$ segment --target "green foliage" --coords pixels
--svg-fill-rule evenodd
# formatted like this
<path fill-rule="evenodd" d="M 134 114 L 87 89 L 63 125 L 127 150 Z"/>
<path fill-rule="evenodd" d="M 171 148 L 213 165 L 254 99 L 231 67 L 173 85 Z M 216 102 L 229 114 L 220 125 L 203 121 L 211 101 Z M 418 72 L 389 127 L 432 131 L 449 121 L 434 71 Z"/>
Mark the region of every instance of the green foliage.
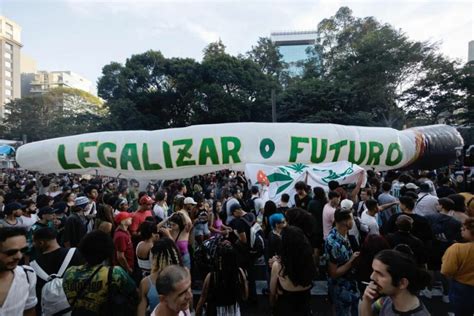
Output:
<path fill-rule="evenodd" d="M 230 56 L 221 40 L 211 43 L 204 48 L 202 62 L 187 58 L 165 58 L 158 50 L 130 56 L 124 64 L 113 62 L 104 66 L 98 84 L 98 94 L 106 103 L 80 90 L 65 89 L 55 90 L 40 97 L 29 97 L 14 101 L 6 106 L 11 113 L 1 127 L 4 135 L 19 139 L 24 133 L 32 140 L 99 130 L 159 129 L 210 123 L 241 122 L 267 122 L 271 120 L 271 90 L 275 89 L 277 96 L 277 119 L 281 122 L 335 123 L 348 125 L 401 127 L 442 122 L 467 125 L 474 121 L 474 76 L 472 66 L 461 66 L 459 62 L 451 60 L 440 54 L 435 44 L 410 40 L 401 30 L 378 21 L 373 17 L 355 18 L 349 8 L 341 7 L 334 16 L 324 19 L 318 23 L 316 45 L 307 49 L 307 60 L 301 62 L 304 71 L 301 76 L 291 77 L 276 45 L 268 38 L 260 38 L 245 55 Z"/>
<path fill-rule="evenodd" d="M 106 112 L 102 105 L 102 101 L 98 98 L 84 91 L 70 88 L 56 88 L 45 94 L 14 100 L 9 103 L 5 106 L 6 116 L 0 127 L 2 134 L 6 137 L 14 139 L 22 139 L 25 134 L 28 141 L 33 141 L 62 136 L 72 135 L 100 130 L 101 121 Z"/>

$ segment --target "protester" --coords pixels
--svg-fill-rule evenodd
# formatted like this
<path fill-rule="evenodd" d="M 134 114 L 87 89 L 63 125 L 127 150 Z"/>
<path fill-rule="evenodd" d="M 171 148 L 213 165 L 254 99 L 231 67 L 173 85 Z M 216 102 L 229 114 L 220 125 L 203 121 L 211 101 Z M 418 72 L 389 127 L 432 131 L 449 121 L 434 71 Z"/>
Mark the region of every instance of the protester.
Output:
<path fill-rule="evenodd" d="M 160 299 L 159 303 L 151 315 L 156 316 L 190 316 L 189 308 L 192 300 L 191 281 L 189 270 L 177 265 L 170 265 L 162 270 L 158 277 L 156 284 L 156 289 L 159 294 Z"/>
<path fill-rule="evenodd" d="M 73 266 L 66 270 L 63 279 L 63 285 L 64 291 L 71 306 L 73 315 L 105 315 L 111 312 L 112 308 L 119 308 L 135 310 L 137 296 L 137 292 L 135 283 L 123 268 L 119 267 L 108 266 L 107 261 L 112 260 L 114 253 L 114 247 L 112 237 L 101 231 L 93 231 L 85 236 L 81 241 L 79 245 L 79 250 L 86 263 L 86 264 L 78 266 Z M 113 302 L 115 298 L 121 297 L 124 301 L 123 306 Z"/>
<path fill-rule="evenodd" d="M 20 227 L 4 227 L 0 229 L 0 282 L 1 286 L 0 293 L 0 315 L 19 315 L 32 316 L 36 315 L 35 311 L 35 307 L 37 303 L 36 290 L 36 286 L 37 278 L 32 268 L 27 266 L 20 266 L 19 263 L 23 256 L 23 252 L 28 251 L 25 229 Z"/>
<path fill-rule="evenodd" d="M 72 207 L 72 212 L 70 216 L 66 220 L 63 236 L 64 244 L 66 248 L 74 247 L 78 247 L 80 242 L 87 232 L 87 220 L 84 214 L 85 208 L 88 203 L 88 199 L 85 197 L 79 197 L 75 199 L 76 206 Z"/>
<path fill-rule="evenodd" d="M 354 260 L 359 256 L 360 252 L 353 252 L 347 236 L 348 232 L 354 224 L 352 212 L 348 210 L 343 210 L 339 209 L 334 213 L 335 223 L 335 227 L 331 230 L 326 239 L 325 250 L 329 256 L 328 271 L 328 290 L 330 298 L 335 308 L 336 315 L 340 316 L 347 315 L 357 315 L 357 311 L 359 298 L 359 293 L 357 283 L 353 277 L 351 269 L 353 268 Z"/>
<path fill-rule="evenodd" d="M 339 193 L 334 191 L 330 191 L 328 194 L 328 200 L 329 200 L 325 205 L 323 209 L 322 219 L 323 235 L 324 239 L 326 239 L 329 233 L 333 226 L 334 220 L 334 214 L 340 202 L 340 195 Z"/>
<path fill-rule="evenodd" d="M 138 210 L 134 213 L 133 212 L 132 222 L 128 229 L 129 229 L 130 232 L 132 236 L 137 237 L 139 236 L 139 228 L 142 223 L 149 217 L 152 217 L 153 215 L 151 210 L 153 205 L 154 201 L 152 198 L 147 195 L 143 195 L 140 199 L 139 202 L 140 206 Z"/>
<path fill-rule="evenodd" d="M 430 276 L 426 271 L 418 268 L 413 258 L 401 252 L 394 250 L 384 250 L 375 256 L 372 265 L 373 272 L 371 276 L 371 281 L 364 292 L 360 309 L 360 316 L 381 315 L 402 315 L 425 316 L 431 315 L 422 302 L 416 295 L 419 291 L 427 286 L 430 282 Z M 382 294 L 385 297 L 379 298 Z"/>
<path fill-rule="evenodd" d="M 49 277 L 54 274 L 61 277 L 64 272 L 68 267 L 80 265 L 84 263 L 79 251 L 74 248 L 67 249 L 60 246 L 57 241 L 57 232 L 50 228 L 46 227 L 38 229 L 34 232 L 33 239 L 34 246 L 37 251 L 37 256 L 35 261 L 31 262 L 31 266 L 37 275 L 36 294 L 39 303 L 36 306 L 36 314 L 40 316 L 42 311 L 41 306 L 42 290 L 45 284 L 49 281 Z M 63 273 L 59 273 L 62 268 Z"/>
<path fill-rule="evenodd" d="M 302 181 L 300 181 L 295 184 L 295 187 L 296 193 L 294 197 L 295 203 L 295 207 L 307 210 L 308 206 L 309 203 L 311 198 L 308 194 L 307 189 L 308 189 L 306 183 Z"/>
<path fill-rule="evenodd" d="M 143 240 L 138 243 L 135 251 L 137 260 L 138 267 L 141 271 L 142 276 L 144 277 L 150 274 L 152 262 L 152 257 L 151 250 L 160 237 L 158 231 L 157 225 L 151 221 L 146 221 L 140 225 L 140 236 Z"/>
<path fill-rule="evenodd" d="M 24 223 L 24 219 L 22 218 L 23 212 L 22 208 L 24 207 L 21 204 L 14 202 L 6 205 L 4 211 L 5 218 L 4 219 L 0 219 L 0 228 L 5 227 L 25 227 L 28 226 Z"/>
<path fill-rule="evenodd" d="M 271 274 L 270 287 L 270 303 L 273 308 L 273 316 L 285 315 L 306 316 L 312 315 L 311 306 L 311 292 L 313 278 L 315 277 L 316 271 L 312 257 L 312 249 L 308 240 L 301 229 L 297 227 L 289 226 L 282 230 L 282 250 L 280 259 L 273 262 Z"/>
<path fill-rule="evenodd" d="M 159 295 L 155 286 L 158 276 L 163 269 L 171 265 L 178 265 L 183 266 L 180 254 L 174 242 L 169 237 L 163 237 L 155 243 L 151 250 L 152 262 L 151 274 L 142 279 L 139 286 L 139 302 L 137 310 L 137 316 L 143 316 L 153 311 L 160 301 Z M 165 230 L 161 231 L 165 233 Z"/>
<path fill-rule="evenodd" d="M 125 212 L 120 212 L 115 218 L 116 223 L 117 227 L 114 234 L 113 241 L 115 250 L 114 257 L 114 264 L 120 266 L 131 275 L 133 274 L 134 264 L 135 260 L 134 259 L 135 253 L 132 242 L 131 235 L 129 231 L 129 228 L 132 223 L 132 214 Z"/>
<path fill-rule="evenodd" d="M 462 238 L 467 242 L 463 243 L 456 243 L 447 249 L 442 259 L 441 273 L 451 280 L 449 296 L 451 307 L 456 316 L 461 315 L 472 315 L 474 312 L 474 251 L 474 218 L 470 218 L 464 221 L 462 228 Z"/>
<path fill-rule="evenodd" d="M 245 273 L 238 265 L 237 253 L 230 242 L 226 241 L 222 241 L 217 247 L 216 253 L 212 270 L 205 277 L 201 296 L 196 309 L 196 316 L 203 315 L 203 310 L 205 310 L 205 315 L 241 316 L 239 302 L 246 300 L 248 296 L 248 286 Z"/>
<path fill-rule="evenodd" d="M 438 203 L 438 197 L 431 194 L 432 189 L 429 183 L 425 182 L 426 183 L 421 183 L 419 187 L 420 191 L 418 198 L 415 205 L 414 212 L 416 214 L 423 216 L 429 215 L 438 213 L 436 207 Z"/>

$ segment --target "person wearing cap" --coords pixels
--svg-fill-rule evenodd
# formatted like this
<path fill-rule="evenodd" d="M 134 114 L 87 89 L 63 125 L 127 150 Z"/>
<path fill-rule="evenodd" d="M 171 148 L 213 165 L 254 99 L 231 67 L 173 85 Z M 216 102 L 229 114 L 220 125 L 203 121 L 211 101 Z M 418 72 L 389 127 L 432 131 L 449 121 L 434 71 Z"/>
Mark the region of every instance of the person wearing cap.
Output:
<path fill-rule="evenodd" d="M 56 230 L 55 224 L 54 222 L 56 218 L 55 211 L 52 207 L 48 206 L 43 206 L 45 207 L 41 207 L 38 211 L 38 214 L 39 220 L 32 226 L 31 231 L 34 233 L 37 229 L 48 227 L 53 229 Z"/>
<path fill-rule="evenodd" d="M 249 290 L 249 296 L 250 300 L 256 299 L 255 270 L 254 264 L 255 260 L 250 256 L 251 226 L 255 223 L 256 219 L 255 214 L 245 212 L 240 204 L 232 204 L 230 210 L 233 219 L 228 225 L 233 229 L 234 235 L 238 238 L 235 238 L 234 244 L 238 250 L 239 265 L 242 269 L 246 270 L 248 274 Z"/>
<path fill-rule="evenodd" d="M 139 234 L 139 228 L 142 223 L 149 217 L 153 217 L 152 211 L 151 210 L 155 201 L 152 198 L 147 195 L 143 195 L 139 200 L 140 207 L 137 211 L 133 213 L 132 223 L 131 224 L 129 228 L 129 230 L 132 236 L 138 236 Z"/>
<path fill-rule="evenodd" d="M 24 206 L 19 203 L 15 202 L 13 202 L 6 205 L 4 210 L 5 218 L 0 220 L 0 228 L 5 227 L 22 227 L 26 226 L 22 218 L 23 210 L 22 210 Z"/>
<path fill-rule="evenodd" d="M 38 219 L 37 211 L 38 211 L 36 204 L 33 200 L 28 200 L 21 203 L 25 205 L 24 206 L 23 213 L 21 217 L 24 223 L 24 226 L 29 230 L 32 226 Z"/>
<path fill-rule="evenodd" d="M 438 198 L 431 194 L 432 188 L 431 190 L 430 184 L 425 182 L 426 183 L 421 183 L 419 187 L 420 191 L 415 207 L 414 212 L 415 213 L 422 216 L 432 215 L 437 213 Z"/>
<path fill-rule="evenodd" d="M 90 200 L 86 197 L 82 196 L 76 198 L 75 203 L 76 204 L 72 209 L 72 213 L 66 220 L 63 236 L 64 246 L 67 248 L 74 247 L 78 247 L 80 240 L 86 235 L 87 231 L 87 220 L 84 214 L 85 208 L 88 204 Z"/>
<path fill-rule="evenodd" d="M 96 200 L 98 196 L 98 190 L 96 186 L 94 185 L 89 185 L 84 189 L 84 193 L 88 199 L 88 204 L 85 206 L 84 213 L 87 219 L 87 232 L 91 232 L 93 230 L 95 222 L 95 218 L 97 214 Z"/>
<path fill-rule="evenodd" d="M 63 244 L 63 237 L 64 229 L 67 218 L 67 217 L 66 213 L 68 209 L 68 205 L 64 202 L 58 202 L 52 205 L 56 215 L 55 224 L 57 228 L 58 241 L 59 241 L 62 246 Z"/>
<path fill-rule="evenodd" d="M 425 246 L 430 250 L 434 239 L 434 235 L 431 227 L 427 219 L 424 217 L 414 213 L 413 210 L 415 206 L 415 200 L 408 196 L 403 196 L 399 198 L 401 212 L 403 213 L 399 213 L 392 215 L 382 230 L 384 234 L 395 233 L 398 229 L 396 223 L 398 217 L 404 214 L 412 218 L 413 222 L 413 227 L 412 231 L 413 235 L 423 241 Z"/>
<path fill-rule="evenodd" d="M 119 212 L 115 217 L 115 221 L 117 228 L 115 231 L 113 239 L 115 248 L 114 261 L 115 264 L 120 266 L 132 276 L 134 265 L 134 255 L 135 257 L 130 231 L 129 233 L 129 228 L 132 223 L 132 214 L 127 212 Z"/>

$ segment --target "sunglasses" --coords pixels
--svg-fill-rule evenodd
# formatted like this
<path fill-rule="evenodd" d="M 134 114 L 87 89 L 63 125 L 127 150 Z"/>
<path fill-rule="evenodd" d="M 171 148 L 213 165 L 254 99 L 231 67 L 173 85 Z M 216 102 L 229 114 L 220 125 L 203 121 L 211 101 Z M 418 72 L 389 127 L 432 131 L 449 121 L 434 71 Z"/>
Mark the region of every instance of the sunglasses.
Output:
<path fill-rule="evenodd" d="M 28 250 L 29 248 L 27 247 L 25 247 L 21 249 L 12 249 L 0 252 L 1 253 L 9 257 L 14 255 L 20 252 L 23 254 L 24 254 L 29 251 Z"/>

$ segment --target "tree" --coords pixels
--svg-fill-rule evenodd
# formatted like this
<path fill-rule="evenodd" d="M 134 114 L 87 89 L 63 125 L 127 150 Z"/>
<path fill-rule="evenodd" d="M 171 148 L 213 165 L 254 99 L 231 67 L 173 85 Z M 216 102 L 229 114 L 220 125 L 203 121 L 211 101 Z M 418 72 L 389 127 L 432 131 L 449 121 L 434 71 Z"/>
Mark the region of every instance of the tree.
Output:
<path fill-rule="evenodd" d="M 76 134 L 96 131 L 100 130 L 101 120 L 107 114 L 100 99 L 82 90 L 67 88 L 56 88 L 44 94 L 36 96 L 32 96 L 14 100 L 6 105 L 6 116 L 1 127 L 3 136 L 21 140 L 24 134 L 29 142 L 48 138 L 72 135 Z"/>
<path fill-rule="evenodd" d="M 252 46 L 252 49 L 246 54 L 250 59 L 260 66 L 260 70 L 264 73 L 279 78 L 282 72 L 285 67 L 285 64 L 282 59 L 283 55 L 279 51 L 277 46 L 272 42 L 270 38 L 260 37 L 258 41 L 256 46 Z"/>

